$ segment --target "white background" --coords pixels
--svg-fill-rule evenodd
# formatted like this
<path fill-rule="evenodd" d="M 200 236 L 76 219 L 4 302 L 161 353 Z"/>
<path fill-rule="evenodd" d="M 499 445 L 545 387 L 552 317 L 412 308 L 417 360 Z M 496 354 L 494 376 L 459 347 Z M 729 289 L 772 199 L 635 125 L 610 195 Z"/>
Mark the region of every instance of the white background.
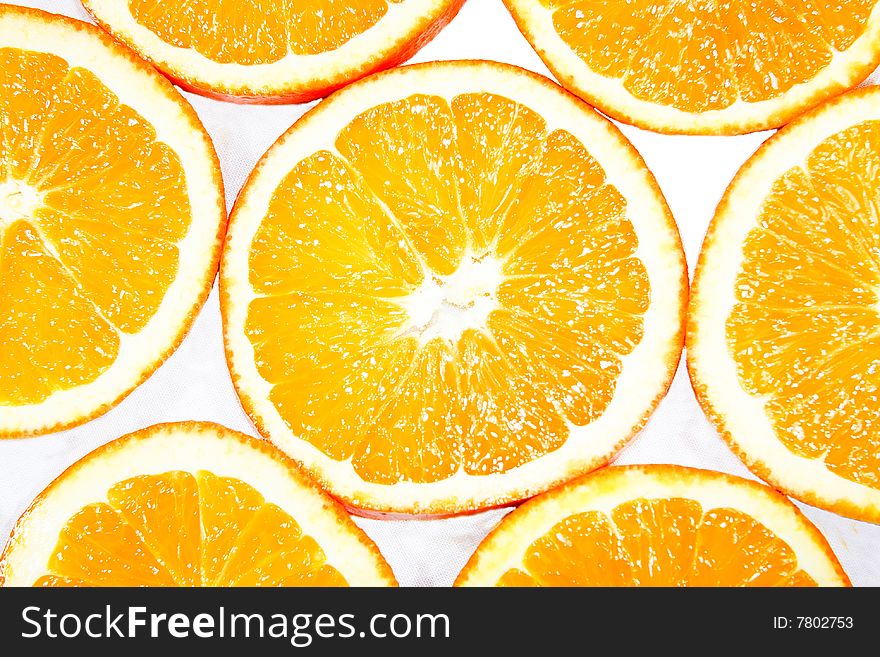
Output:
<path fill-rule="evenodd" d="M 182 346 L 151 378 L 112 411 L 82 427 L 44 437 L 0 442 L 0 536 L 6 536 L 24 508 L 51 480 L 81 456 L 113 438 L 159 422 L 208 419 L 256 436 L 235 395 L 223 356 L 218 298 L 215 289 Z M 677 220 L 692 271 L 713 210 L 736 170 L 770 134 L 762 133 L 736 137 L 672 137 L 621 126 L 653 170 Z M 358 524 L 375 540 L 403 585 L 449 585 L 481 539 L 508 510 L 502 509 L 450 520 L 385 521 L 357 519 Z M 640 435 L 618 456 L 616 463 L 677 463 L 751 476 L 709 425 L 697 404 L 682 365 L 669 394 Z M 222 165 L 229 208 L 254 164 L 262 154 L 310 105 L 269 107 L 241 106 L 184 94 L 198 112 L 215 143 Z M 549 75 L 545 67 L 521 35 L 500 0 L 468 0 L 457 18 L 412 61 L 470 58 L 491 59 L 515 64 Z M 800 505 L 826 536 L 855 585 L 880 585 L 880 526 L 848 520 L 823 511 Z M 84 19 L 86 15 L 76 0 L 17 2 Z"/>

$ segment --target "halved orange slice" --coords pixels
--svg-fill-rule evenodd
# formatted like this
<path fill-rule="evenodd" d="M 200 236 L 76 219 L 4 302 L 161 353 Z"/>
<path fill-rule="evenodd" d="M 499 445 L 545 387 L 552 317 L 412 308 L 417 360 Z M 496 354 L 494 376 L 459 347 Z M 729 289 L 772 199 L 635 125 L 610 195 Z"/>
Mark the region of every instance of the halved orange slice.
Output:
<path fill-rule="evenodd" d="M 688 338 L 688 361 L 695 392 L 708 416 L 749 467 L 761 477 L 802 501 L 859 519 L 880 522 L 880 218 L 880 89 L 870 88 L 843 95 L 789 125 L 761 147 L 741 169 L 725 194 L 707 234 L 696 272 Z"/>
<path fill-rule="evenodd" d="M 852 0 L 828 3 L 822 0 L 550 0 L 504 0 L 523 33 L 561 83 L 610 116 L 641 127 L 667 133 L 702 134 L 737 134 L 778 127 L 812 106 L 861 82 L 880 64 L 880 10 L 878 0 Z"/>
<path fill-rule="evenodd" d="M 34 10 L 2 5 L 0 13 L 0 333 L 0 438 L 42 433 L 80 424 L 109 409 L 154 371 L 180 342 L 210 290 L 216 271 L 225 223 L 225 209 L 219 165 L 210 140 L 194 112 L 164 78 L 90 24 Z"/>
<path fill-rule="evenodd" d="M 716 472 L 667 465 L 609 467 L 534 499 L 512 512 L 484 539 L 455 582 L 457 586 L 695 586 L 723 587 L 746 586 L 850 586 L 849 580 L 823 536 L 784 496 L 761 484 Z"/>
<path fill-rule="evenodd" d="M 373 543 L 352 521 L 342 507 L 322 493 L 283 453 L 268 444 L 214 424 L 189 422 L 153 426 L 112 441 L 71 466 L 41 493 L 19 520 L 0 559 L 0 586 L 395 586 L 393 574 Z"/>
<path fill-rule="evenodd" d="M 228 361 L 243 405 L 262 432 L 299 461 L 334 494 L 353 507 L 368 511 L 447 514 L 521 499 L 604 463 L 642 426 L 667 389 L 681 352 L 687 275 L 677 230 L 659 189 L 640 157 L 611 123 L 546 79 L 510 66 L 484 62 L 452 62 L 413 66 L 382 73 L 344 89 L 304 116 L 261 160 L 235 206 L 221 272 L 221 299 Z"/>
<path fill-rule="evenodd" d="M 142 56 L 187 90 L 237 102 L 303 102 L 318 98 L 367 74 L 399 64 L 412 56 L 454 18 L 465 0 L 259 0 L 242 3 L 234 0 L 184 0 L 172 3 L 158 3 L 151 0 L 82 0 L 84 6 L 102 27 Z"/>

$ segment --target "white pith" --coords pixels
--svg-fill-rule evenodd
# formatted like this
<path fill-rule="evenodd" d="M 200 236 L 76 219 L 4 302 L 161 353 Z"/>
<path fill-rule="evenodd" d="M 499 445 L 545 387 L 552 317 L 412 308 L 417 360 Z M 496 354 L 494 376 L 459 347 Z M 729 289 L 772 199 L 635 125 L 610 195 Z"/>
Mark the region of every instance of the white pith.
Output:
<path fill-rule="evenodd" d="M 8 178 L 7 180 L 0 182 L 0 243 L 2 243 L 3 233 L 14 222 L 32 217 L 34 212 L 42 203 L 42 195 L 38 190 L 19 180 Z"/>
<path fill-rule="evenodd" d="M 268 64 L 246 65 L 216 62 L 192 49 L 179 47 L 168 43 L 133 18 L 126 0 L 84 0 L 83 4 L 112 29 L 114 35 L 140 51 L 159 68 L 177 78 L 187 80 L 231 94 L 248 95 L 274 94 L 281 90 L 304 90 L 334 81 L 340 83 L 371 62 L 389 56 L 411 39 L 427 17 L 437 18 L 453 4 L 452 0 L 406 0 L 388 3 L 388 12 L 371 28 L 334 50 L 314 55 L 299 55 L 291 53 L 279 61 Z"/>
<path fill-rule="evenodd" d="M 580 483 L 527 504 L 506 517 L 497 530 L 480 545 L 471 562 L 474 566 L 458 584 L 465 586 L 494 586 L 505 572 L 512 568 L 526 570 L 522 564 L 526 551 L 535 540 L 545 535 L 558 523 L 571 515 L 593 511 L 608 515 L 620 504 L 638 498 L 650 499 L 683 498 L 697 501 L 705 513 L 715 508 L 735 509 L 753 517 L 790 546 L 797 555 L 798 566 L 821 586 L 839 586 L 844 585 L 831 560 L 810 530 L 816 531 L 794 506 L 764 487 L 711 472 L 664 466 L 658 471 L 646 466 L 636 469 L 611 467 L 584 479 Z"/>
<path fill-rule="evenodd" d="M 227 303 L 224 329 L 236 386 L 264 432 L 280 447 L 302 463 L 335 494 L 359 509 L 421 511 L 442 508 L 463 510 L 484 507 L 532 494 L 576 473 L 599 465 L 637 428 L 667 385 L 679 353 L 680 320 L 684 296 L 683 259 L 677 232 L 669 220 L 666 207 L 646 167 L 613 126 L 565 92 L 510 67 L 477 62 L 405 67 L 361 82 L 332 97 L 271 148 L 239 198 L 230 229 L 220 280 Z M 571 438 L 557 450 L 506 473 L 476 476 L 460 471 L 448 479 L 423 485 L 405 482 L 388 485 L 364 482 L 348 461 L 334 461 L 307 442 L 294 437 L 269 399 L 270 384 L 261 378 L 254 364 L 254 350 L 243 331 L 249 303 L 256 297 L 247 277 L 249 247 L 276 187 L 297 162 L 321 149 L 334 150 L 332 139 L 355 116 L 380 103 L 396 101 L 419 92 L 450 99 L 461 93 L 492 92 L 532 108 L 547 121 L 547 131 L 564 128 L 582 142 L 605 170 L 608 180 L 627 199 L 627 214 L 639 238 L 638 257 L 642 259 L 652 285 L 652 302 L 644 317 L 644 339 L 624 360 L 616 392 L 604 415 L 586 427 L 571 427 Z"/>
<path fill-rule="evenodd" d="M 761 207 L 773 184 L 780 176 L 795 166 L 804 166 L 811 152 L 827 138 L 863 121 L 880 119 L 880 93 L 870 92 L 840 98 L 822 107 L 775 138 L 754 158 L 747 163 L 729 190 L 727 200 L 715 217 L 701 255 L 693 290 L 688 357 L 695 383 L 705 387 L 705 396 L 750 466 L 757 465 L 771 473 L 768 478 L 791 495 L 831 509 L 842 503 L 860 509 L 866 518 L 880 520 L 880 491 L 842 477 L 829 470 L 821 459 L 807 459 L 792 452 L 779 441 L 764 409 L 765 399 L 750 394 L 740 385 L 734 360 L 729 352 L 725 332 L 727 319 L 735 303 L 735 279 L 741 267 L 743 241 L 756 224 Z M 852 512 L 837 508 L 842 513 Z"/>
<path fill-rule="evenodd" d="M 28 511 L 16 527 L 7 550 L 5 561 L 5 586 L 30 586 L 45 573 L 62 528 L 71 516 L 87 505 L 107 501 L 107 491 L 118 482 L 140 475 L 164 473 L 175 470 L 193 473 L 203 470 L 219 476 L 235 478 L 248 484 L 295 519 L 305 534 L 314 538 L 325 553 L 328 563 L 340 571 L 349 583 L 356 586 L 387 586 L 388 582 L 375 555 L 361 540 L 362 536 L 353 524 L 347 527 L 341 525 L 338 516 L 327 508 L 330 501 L 314 487 L 303 484 L 291 475 L 289 465 L 246 443 L 212 429 L 168 426 L 146 437 L 122 438 L 120 446 L 113 445 L 94 456 L 88 456 L 56 482 L 45 497 Z"/>
<path fill-rule="evenodd" d="M 456 342 L 467 329 L 487 329 L 487 320 L 491 312 L 498 307 L 497 294 L 498 287 L 503 279 L 502 262 L 489 254 L 478 255 L 467 253 L 457 270 L 448 276 L 440 276 L 427 271 L 421 286 L 405 297 L 394 300 L 407 311 L 407 321 L 395 337 L 416 336 L 423 345 L 438 336 Z"/>
<path fill-rule="evenodd" d="M 845 52 L 835 52 L 830 64 L 808 82 L 797 84 L 780 96 L 760 102 L 737 101 L 724 109 L 693 113 L 636 98 L 625 88 L 622 79 L 603 76 L 593 71 L 563 40 L 553 26 L 552 12 L 538 0 L 504 0 L 516 17 L 519 25 L 540 56 L 545 59 L 571 89 L 622 120 L 630 120 L 655 130 L 691 134 L 711 133 L 716 131 L 749 132 L 780 126 L 776 117 L 790 115 L 792 108 L 806 108 L 859 82 L 857 75 L 860 70 L 867 76 L 877 59 L 878 42 L 880 38 L 880 5 L 875 6 L 864 32 Z"/>
<path fill-rule="evenodd" d="M 0 46 L 54 54 L 62 58 L 72 67 L 81 67 L 90 71 L 124 104 L 130 106 L 151 123 L 156 132 L 156 140 L 166 143 L 177 153 L 184 171 L 192 214 L 188 232 L 178 244 L 179 254 L 178 275 L 167 291 L 156 313 L 138 334 L 122 334 L 118 357 L 111 366 L 91 383 L 56 392 L 40 403 L 20 406 L 0 406 L 0 434 L 34 433 L 89 417 L 103 407 L 116 401 L 121 395 L 135 386 L 173 344 L 204 294 L 214 261 L 218 232 L 224 219 L 224 202 L 216 178 L 213 152 L 207 134 L 195 127 L 185 112 L 182 98 L 169 94 L 160 77 L 149 75 L 132 63 L 118 46 L 109 47 L 89 29 L 73 29 L 69 23 L 54 19 L 48 14 L 37 17 L 32 13 L 0 12 Z"/>

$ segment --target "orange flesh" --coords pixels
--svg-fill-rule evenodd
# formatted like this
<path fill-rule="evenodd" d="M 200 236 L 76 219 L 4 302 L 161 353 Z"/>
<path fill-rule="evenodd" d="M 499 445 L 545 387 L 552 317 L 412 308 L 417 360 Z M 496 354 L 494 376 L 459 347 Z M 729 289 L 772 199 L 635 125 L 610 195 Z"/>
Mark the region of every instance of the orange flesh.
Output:
<path fill-rule="evenodd" d="M 211 61 L 246 65 L 269 64 L 280 60 L 291 53 L 297 55 L 314 55 L 337 49 L 378 23 L 399 0 L 254 0 L 246 3 L 235 0 L 181 0 L 172 6 L 150 0 L 128 0 L 128 6 L 133 19 L 169 44 L 183 48 L 191 48 Z"/>
<path fill-rule="evenodd" d="M 528 547 L 523 559 L 523 567 L 507 570 L 497 584 L 502 586 L 816 586 L 815 581 L 798 568 L 796 554 L 786 543 L 749 515 L 729 508 L 715 508 L 705 512 L 697 501 L 681 498 L 651 499 L 640 498 L 617 505 L 609 516 L 602 512 L 592 511 L 569 516 Z"/>
<path fill-rule="evenodd" d="M 115 361 L 123 334 L 139 332 L 154 315 L 178 268 L 178 243 L 188 228 L 190 209 L 182 168 L 176 154 L 157 140 L 153 127 L 122 103 L 90 71 L 71 67 L 54 55 L 0 47 L 0 169 L 0 345 L 0 405 L 38 404 L 54 392 L 92 382 Z"/>
<path fill-rule="evenodd" d="M 779 439 L 789 450 L 804 458 L 821 459 L 833 473 L 863 485 L 880 489 L 880 257 L 880 199 L 877 182 L 880 171 L 880 122 L 868 121 L 829 137 L 812 152 L 804 167 L 795 167 L 777 180 L 763 206 L 758 226 L 751 231 L 744 244 L 744 260 L 736 285 L 736 303 L 727 322 L 727 342 L 738 367 L 739 380 L 748 393 L 767 397 L 765 408 Z"/>
<path fill-rule="evenodd" d="M 552 13 L 553 24 L 560 37 L 595 73 L 619 80 L 635 98 L 693 113 L 724 109 L 738 101 L 757 102 L 777 98 L 795 85 L 811 80 L 830 63 L 835 51 L 846 51 L 863 33 L 877 0 L 688 0 L 540 0 Z"/>
<path fill-rule="evenodd" d="M 140 475 L 116 484 L 108 492 L 107 501 L 86 506 L 69 519 L 63 529 L 44 575 L 34 584 L 38 586 L 342 586 L 347 583 L 337 570 L 327 564 L 323 551 L 312 538 L 304 535 L 296 521 L 280 507 L 266 501 L 254 488 L 239 480 L 201 471 L 196 474 L 174 471 L 158 475 Z"/>
<path fill-rule="evenodd" d="M 443 98 L 419 95 L 378 106 L 355 118 L 335 139 L 336 154 L 323 150 L 299 162 L 279 185 L 250 249 L 250 281 L 258 297 L 250 304 L 245 331 L 254 348 L 258 372 L 273 386 L 269 397 L 293 432 L 332 458 L 348 461 L 363 480 L 379 483 L 439 481 L 461 470 L 473 476 L 504 472 L 559 448 L 569 437 L 569 424 L 586 425 L 602 414 L 612 398 L 624 357 L 640 342 L 650 293 L 646 269 L 636 256 L 637 240 L 621 194 L 605 180 L 603 169 L 568 131 L 548 131 L 540 115 L 501 96 L 482 93 Z M 431 313 L 417 323 L 406 308 L 414 293 L 435 284 L 446 297 L 438 310 L 465 315 L 484 302 L 490 310 L 482 321 L 449 334 L 431 335 Z M 452 297 L 452 276 L 490 262 L 500 262 L 500 281 L 486 290 Z"/>

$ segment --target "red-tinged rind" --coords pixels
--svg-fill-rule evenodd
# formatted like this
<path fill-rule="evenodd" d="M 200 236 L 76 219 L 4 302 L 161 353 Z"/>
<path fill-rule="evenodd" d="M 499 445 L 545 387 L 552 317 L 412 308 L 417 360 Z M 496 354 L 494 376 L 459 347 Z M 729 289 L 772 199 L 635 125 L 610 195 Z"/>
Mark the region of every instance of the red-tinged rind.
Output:
<path fill-rule="evenodd" d="M 397 35 L 380 51 L 375 52 L 369 57 L 351 64 L 348 69 L 338 75 L 324 75 L 317 78 L 300 82 L 296 81 L 265 91 L 256 92 L 253 88 L 234 88 L 230 85 L 209 83 L 201 77 L 198 71 L 187 70 L 163 58 L 106 20 L 92 5 L 89 0 L 81 0 L 85 10 L 100 27 L 121 43 L 152 64 L 175 84 L 188 91 L 214 99 L 241 104 L 299 104 L 322 98 L 356 80 L 385 69 L 394 67 L 408 60 L 432 40 L 456 17 L 465 0 L 446 0 L 442 9 L 435 14 L 427 14 L 411 29 L 402 34 Z M 168 54 L 173 53 L 173 47 L 168 45 Z"/>

